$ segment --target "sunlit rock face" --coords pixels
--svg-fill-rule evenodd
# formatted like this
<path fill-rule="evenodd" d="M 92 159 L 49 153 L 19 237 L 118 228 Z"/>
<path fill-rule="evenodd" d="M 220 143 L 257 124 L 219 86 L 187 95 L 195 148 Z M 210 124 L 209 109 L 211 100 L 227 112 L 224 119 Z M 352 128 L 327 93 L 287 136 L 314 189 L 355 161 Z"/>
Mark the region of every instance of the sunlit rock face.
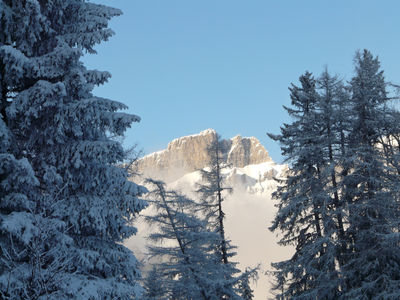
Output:
<path fill-rule="evenodd" d="M 208 163 L 208 157 L 206 149 L 216 137 L 216 132 L 212 129 L 208 129 L 197 134 L 178 138 L 169 143 L 166 149 L 148 155 L 139 160 L 137 164 L 139 173 L 141 173 L 146 177 L 158 178 L 168 182 L 174 181 L 186 174 L 206 167 Z M 242 168 L 248 165 L 263 163 L 272 161 L 267 151 L 257 138 L 251 137 L 242 137 L 239 135 L 231 139 L 222 141 L 223 154 L 225 161 L 233 167 Z"/>
<path fill-rule="evenodd" d="M 272 160 L 269 155 L 267 151 L 257 138 L 253 137 L 242 137 L 238 135 L 233 138 L 227 141 L 229 144 L 229 151 L 227 157 L 227 162 L 231 164 L 235 167 L 241 168 L 249 165 L 262 163 L 267 162 L 271 162 Z"/>

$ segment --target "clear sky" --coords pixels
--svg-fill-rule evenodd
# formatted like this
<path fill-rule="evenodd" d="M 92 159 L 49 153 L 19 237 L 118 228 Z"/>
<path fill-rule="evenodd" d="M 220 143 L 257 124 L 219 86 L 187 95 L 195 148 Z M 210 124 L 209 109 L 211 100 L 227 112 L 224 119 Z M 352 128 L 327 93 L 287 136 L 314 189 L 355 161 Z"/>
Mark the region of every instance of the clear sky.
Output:
<path fill-rule="evenodd" d="M 126 145 L 137 143 L 147 153 L 165 148 L 171 139 L 195 133 L 212 127 L 226 139 L 238 134 L 257 137 L 265 146 L 275 161 L 282 161 L 278 145 L 266 136 L 266 132 L 278 133 L 280 125 L 289 119 L 281 106 L 290 104 L 288 88 L 291 82 L 296 83 L 299 76 L 307 69 L 318 76 L 326 65 L 331 72 L 340 74 L 346 81 L 351 78 L 355 50 L 367 48 L 380 57 L 387 79 L 400 83 L 400 1 L 340 0 L 335 1 L 313 0 L 302 1 L 266 0 L 191 0 L 96 0 L 94 1 L 123 9 L 124 15 L 113 20 L 110 25 L 117 35 L 97 48 L 98 54 L 84 57 L 87 67 L 110 71 L 113 76 L 110 82 L 95 91 L 97 95 L 120 101 L 129 106 L 129 111 L 140 116 L 143 120 L 127 133 Z"/>

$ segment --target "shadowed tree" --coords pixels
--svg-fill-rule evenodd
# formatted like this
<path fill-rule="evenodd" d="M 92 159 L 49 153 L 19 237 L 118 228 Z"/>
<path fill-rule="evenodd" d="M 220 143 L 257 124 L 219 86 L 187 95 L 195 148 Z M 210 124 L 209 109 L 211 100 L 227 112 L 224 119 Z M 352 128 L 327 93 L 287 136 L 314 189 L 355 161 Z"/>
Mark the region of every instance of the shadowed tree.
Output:
<path fill-rule="evenodd" d="M 384 152 L 386 145 L 382 146 L 382 142 L 387 143 L 382 137 L 387 137 L 391 133 L 387 123 L 396 112 L 388 109 L 388 98 L 383 73 L 380 69 L 380 63 L 368 50 L 355 54 L 355 75 L 350 82 L 352 118 L 351 118 L 347 159 L 351 168 L 349 173 L 344 179 L 344 189 L 349 196 L 348 207 L 349 213 L 347 234 L 351 242 L 346 257 L 346 264 L 343 269 L 345 278 L 344 297 L 355 299 L 378 298 L 386 299 L 397 298 L 400 285 L 400 272 L 399 231 L 398 188 L 400 179 L 396 169 L 393 164 L 389 164 Z"/>
<path fill-rule="evenodd" d="M 139 297 L 142 289 L 139 285 L 140 274 L 134 254 L 122 245 L 123 240 L 135 234 L 136 229 L 130 224 L 134 217 L 146 204 L 138 198 L 143 189 L 127 179 L 128 173 L 117 165 L 125 159 L 125 152 L 120 143 L 113 137 L 122 135 L 131 124 L 139 121 L 140 117 L 119 112 L 127 107 L 119 102 L 94 96 L 92 92 L 93 88 L 106 82 L 111 75 L 107 72 L 86 69 L 81 60 L 84 52 L 95 53 L 93 47 L 114 34 L 108 27 L 108 22 L 112 17 L 122 14 L 119 10 L 81 0 L 29 1 L 14 1 L 2 0 L 0 4 L 0 85 L 1 93 L 0 106 L 1 116 L 0 135 L 7 137 L 0 150 L 1 236 L 0 289 L 6 299 L 38 299 L 47 297 L 57 299 L 131 299 Z"/>
<path fill-rule="evenodd" d="M 285 108 L 294 120 L 292 124 L 284 124 L 279 135 L 269 135 L 281 143 L 282 152 L 290 166 L 287 178 L 283 180 L 274 197 L 279 200 L 278 212 L 271 227 L 273 231 L 278 229 L 284 234 L 279 244 L 296 246 L 296 251 L 291 259 L 274 264 L 277 298 L 307 299 L 311 298 L 326 299 L 397 299 L 400 285 L 399 258 L 399 194 L 398 149 L 395 142 L 399 127 L 393 124 L 398 112 L 390 105 L 385 83 L 378 59 L 373 57 L 369 51 L 365 50 L 355 56 L 355 75 L 347 88 L 326 70 L 316 82 L 308 72 L 300 78 L 301 87 L 291 86 L 292 108 Z"/>
<path fill-rule="evenodd" d="M 148 237 L 154 242 L 149 248 L 150 257 L 157 259 L 156 267 L 157 271 L 156 281 L 152 271 L 147 276 L 145 289 L 153 293 L 155 289 L 164 291 L 163 298 L 168 299 L 221 299 L 221 295 L 229 295 L 230 299 L 242 299 L 234 293 L 233 286 L 238 279 L 226 277 L 226 266 L 220 263 L 220 257 L 215 254 L 215 246 L 220 243 L 219 234 L 208 229 L 206 221 L 198 215 L 198 204 L 184 196 L 172 191 L 166 190 L 162 182 L 147 180 L 156 187 L 152 194 L 155 200 L 149 200 L 155 207 L 156 213 L 145 217 L 150 224 L 156 225 L 157 230 Z M 154 297 L 149 293 L 150 299 L 159 299 Z"/>
<path fill-rule="evenodd" d="M 224 150 L 224 144 L 217 133 L 207 149 L 209 160 L 208 166 L 204 169 L 200 170 L 202 177 L 202 181 L 198 185 L 197 193 L 200 195 L 200 202 L 199 202 L 201 214 L 206 217 L 208 230 L 217 234 L 218 240 L 214 247 L 214 251 L 218 261 L 222 266 L 224 272 L 220 274 L 231 285 L 226 285 L 226 291 L 219 296 L 223 299 L 231 297 L 237 297 L 240 293 L 238 287 L 239 281 L 247 278 L 256 276 L 258 267 L 242 273 L 236 268 L 236 264 L 229 260 L 237 254 L 234 251 L 235 248 L 226 237 L 224 220 L 225 216 L 223 208 L 223 203 L 225 195 L 232 192 L 232 188 L 225 185 L 224 170 L 230 167 L 226 162 L 223 156 Z"/>
<path fill-rule="evenodd" d="M 279 201 L 277 214 L 269 230 L 275 231 L 279 230 L 284 234 L 278 244 L 285 245 L 293 245 L 297 248 L 295 254 L 288 260 L 272 264 L 275 269 L 274 274 L 276 281 L 274 289 L 278 294 L 277 298 L 309 298 L 334 299 L 339 293 L 339 280 L 335 264 L 336 251 L 337 247 L 334 238 L 337 233 L 335 222 L 336 217 L 331 209 L 334 199 L 331 191 L 325 189 L 331 184 L 332 172 L 328 165 L 328 155 L 332 137 L 330 123 L 321 112 L 321 104 L 322 98 L 317 91 L 317 82 L 311 73 L 307 72 L 299 78 L 302 86 L 298 87 L 292 84 L 291 90 L 291 107 L 284 107 L 293 120 L 292 124 L 284 124 L 281 128 L 281 135 L 269 134 L 270 138 L 280 142 L 282 151 L 290 167 L 287 176 L 272 196 Z"/>

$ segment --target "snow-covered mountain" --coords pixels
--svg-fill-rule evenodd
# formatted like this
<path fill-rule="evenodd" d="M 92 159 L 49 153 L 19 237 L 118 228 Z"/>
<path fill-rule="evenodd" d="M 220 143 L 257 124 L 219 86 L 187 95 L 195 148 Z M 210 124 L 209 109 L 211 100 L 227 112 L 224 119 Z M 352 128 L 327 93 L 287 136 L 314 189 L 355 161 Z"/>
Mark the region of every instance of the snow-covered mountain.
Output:
<path fill-rule="evenodd" d="M 233 194 L 226 196 L 224 202 L 225 221 L 228 238 L 232 240 L 232 244 L 238 247 L 235 261 L 239 262 L 239 267 L 244 269 L 248 266 L 254 266 L 261 262 L 262 270 L 257 284 L 252 283 L 255 291 L 255 300 L 264 299 L 271 295 L 269 291 L 270 279 L 264 272 L 270 268 L 271 262 L 288 258 L 292 250 L 277 245 L 277 237 L 268 230 L 276 210 L 271 195 L 276 188 L 277 184 L 273 177 L 282 178 L 288 166 L 277 164 L 272 161 L 267 151 L 256 137 L 243 137 L 238 136 L 223 141 L 225 161 L 231 165 L 225 171 L 226 183 L 233 188 Z M 207 154 L 205 149 L 215 137 L 216 132 L 210 128 L 198 134 L 178 138 L 169 143 L 166 149 L 148 155 L 137 161 L 138 172 L 142 174 L 141 178 L 150 177 L 163 180 L 167 183 L 167 188 L 177 190 L 189 195 L 195 197 L 196 183 L 201 181 L 200 169 L 207 166 Z M 140 258 L 146 259 L 145 249 L 146 237 L 151 230 L 139 217 L 138 228 L 138 235 L 124 243 Z M 150 206 L 143 214 L 153 213 Z M 135 178 L 136 183 L 141 179 Z"/>
<path fill-rule="evenodd" d="M 195 189 L 195 184 L 201 180 L 200 172 L 198 170 L 206 167 L 208 163 L 208 159 L 206 148 L 215 137 L 216 133 L 214 129 L 208 129 L 197 134 L 178 138 L 169 143 L 166 149 L 150 154 L 144 157 L 137 162 L 138 172 L 143 174 L 143 178 L 149 177 L 165 181 L 169 187 L 187 191 L 191 188 Z M 228 184 L 236 190 L 245 191 L 251 194 L 269 194 L 276 186 L 276 182 L 272 179 L 275 177 L 280 177 L 286 169 L 284 165 L 280 165 L 273 162 L 267 151 L 257 138 L 253 137 L 243 137 L 238 135 L 230 139 L 223 140 L 223 155 L 226 163 L 230 165 L 225 174 Z"/>

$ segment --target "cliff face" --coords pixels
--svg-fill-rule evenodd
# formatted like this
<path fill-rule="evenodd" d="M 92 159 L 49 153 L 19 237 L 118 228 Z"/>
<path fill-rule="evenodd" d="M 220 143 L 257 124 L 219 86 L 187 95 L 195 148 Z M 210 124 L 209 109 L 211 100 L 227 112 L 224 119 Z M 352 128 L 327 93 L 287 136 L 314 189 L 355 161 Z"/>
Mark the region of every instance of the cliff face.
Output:
<path fill-rule="evenodd" d="M 253 137 L 242 137 L 239 135 L 227 141 L 230 142 L 230 147 L 227 158 L 227 162 L 231 164 L 235 167 L 244 167 L 251 164 L 257 164 L 272 161 L 267 151 L 257 138 Z"/>
<path fill-rule="evenodd" d="M 208 156 L 206 151 L 206 147 L 211 144 L 212 140 L 215 139 L 216 133 L 213 129 L 208 129 L 196 135 L 187 136 L 176 139 L 169 143 L 167 149 L 153 153 L 144 157 L 137 162 L 138 171 L 146 177 L 150 177 L 163 180 L 167 182 L 173 181 L 187 173 L 206 167 L 208 163 Z M 266 150 L 256 138 L 252 137 L 249 138 L 245 137 L 237 136 L 229 140 L 223 140 L 224 155 L 226 162 L 232 164 L 233 167 L 243 167 L 252 164 L 257 164 L 272 161 Z"/>

